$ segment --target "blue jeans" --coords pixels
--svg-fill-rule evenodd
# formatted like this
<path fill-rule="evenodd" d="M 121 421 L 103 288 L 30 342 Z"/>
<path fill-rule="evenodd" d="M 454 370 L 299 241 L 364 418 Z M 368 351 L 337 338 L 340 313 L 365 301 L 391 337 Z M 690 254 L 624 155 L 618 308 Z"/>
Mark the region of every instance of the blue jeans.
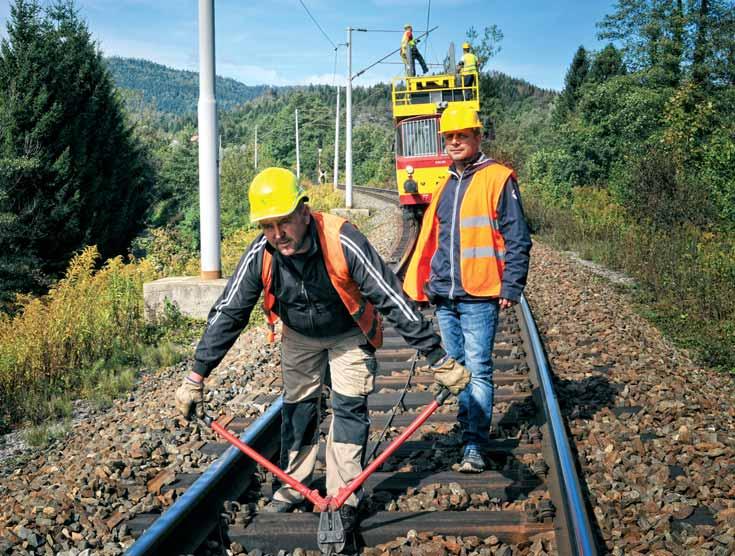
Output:
<path fill-rule="evenodd" d="M 459 396 L 459 407 L 458 418 L 462 431 L 462 440 L 465 445 L 474 444 L 482 448 L 487 446 L 492 415 L 494 389 L 492 379 L 493 369 L 492 352 L 498 320 L 499 306 L 496 300 L 485 302 L 467 302 L 438 299 L 436 313 L 445 349 L 449 355 L 467 368 L 472 375 L 471 382 Z"/>

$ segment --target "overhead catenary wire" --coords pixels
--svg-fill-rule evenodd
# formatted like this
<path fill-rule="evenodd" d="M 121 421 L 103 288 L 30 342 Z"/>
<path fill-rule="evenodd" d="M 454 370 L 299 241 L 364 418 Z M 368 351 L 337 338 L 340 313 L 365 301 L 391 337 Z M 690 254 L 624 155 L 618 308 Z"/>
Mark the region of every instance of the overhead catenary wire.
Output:
<path fill-rule="evenodd" d="M 391 56 L 400 51 L 400 47 L 395 49 L 375 62 L 363 69 L 353 75 L 350 79 L 355 79 L 373 67 L 379 64 Z M 438 26 L 436 26 L 422 34 L 416 39 L 419 40 L 425 36 L 428 36 L 429 33 L 432 32 L 438 28 Z M 360 29 L 352 29 L 355 30 L 364 31 L 366 30 Z"/>
<path fill-rule="evenodd" d="M 299 0 L 300 3 L 319 30 L 322 34 L 329 42 L 336 51 L 337 46 L 332 39 L 328 36 L 324 30 L 311 13 L 307 7 L 304 3 L 303 0 Z"/>
<path fill-rule="evenodd" d="M 428 0 L 427 14 L 426 25 L 426 32 L 428 35 L 428 31 L 430 22 L 431 4 L 431 0 Z M 428 57 L 428 50 L 429 40 L 425 41 L 424 50 L 424 57 Z"/>

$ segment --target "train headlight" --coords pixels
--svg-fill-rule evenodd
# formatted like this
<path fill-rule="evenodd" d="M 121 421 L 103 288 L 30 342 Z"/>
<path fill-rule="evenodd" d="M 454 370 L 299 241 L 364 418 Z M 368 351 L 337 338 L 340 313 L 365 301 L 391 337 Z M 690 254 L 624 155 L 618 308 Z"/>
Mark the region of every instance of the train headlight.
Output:
<path fill-rule="evenodd" d="M 406 168 L 407 174 L 408 174 L 410 178 L 414 172 L 414 168 L 410 165 L 407 165 Z"/>

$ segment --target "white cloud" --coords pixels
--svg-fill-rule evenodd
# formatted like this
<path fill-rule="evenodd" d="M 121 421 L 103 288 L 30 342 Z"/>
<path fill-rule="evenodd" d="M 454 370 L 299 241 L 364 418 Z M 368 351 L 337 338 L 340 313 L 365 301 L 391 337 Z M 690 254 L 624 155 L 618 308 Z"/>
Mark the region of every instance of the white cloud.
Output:
<path fill-rule="evenodd" d="M 217 74 L 223 76 L 232 78 L 249 85 L 265 84 L 272 85 L 293 85 L 294 81 L 283 78 L 275 69 L 255 65 L 226 63 L 219 63 L 216 68 Z"/>

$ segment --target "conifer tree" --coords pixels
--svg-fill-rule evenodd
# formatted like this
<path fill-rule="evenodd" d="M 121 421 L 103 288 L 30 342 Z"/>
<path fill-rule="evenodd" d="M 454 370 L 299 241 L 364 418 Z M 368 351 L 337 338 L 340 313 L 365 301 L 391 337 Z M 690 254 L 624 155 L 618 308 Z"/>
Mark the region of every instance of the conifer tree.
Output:
<path fill-rule="evenodd" d="M 594 83 L 601 83 L 613 77 L 626 74 L 626 69 L 619 50 L 615 48 L 612 44 L 609 44 L 595 56 L 590 66 L 588 74 L 588 79 Z"/>
<path fill-rule="evenodd" d="M 0 236 L 0 267 L 11 273 L 28 271 L 22 260 L 33 261 L 40 275 L 53 276 L 63 270 L 73 253 L 85 245 L 96 244 L 104 257 L 126 252 L 130 239 L 140 230 L 146 213 L 152 182 L 150 166 L 141 148 L 133 138 L 102 57 L 71 0 L 59 1 L 42 10 L 37 0 L 16 0 L 12 6 L 7 35 L 0 47 L 0 213 L 10 216 L 14 224 Z M 37 281 L 26 285 L 30 289 L 43 284 Z"/>
<path fill-rule="evenodd" d="M 580 93 L 580 89 L 585 81 L 589 70 L 589 63 L 586 50 L 583 46 L 580 46 L 575 53 L 569 69 L 565 77 L 565 87 L 558 100 L 556 112 L 557 117 L 562 119 L 575 110 Z"/>

